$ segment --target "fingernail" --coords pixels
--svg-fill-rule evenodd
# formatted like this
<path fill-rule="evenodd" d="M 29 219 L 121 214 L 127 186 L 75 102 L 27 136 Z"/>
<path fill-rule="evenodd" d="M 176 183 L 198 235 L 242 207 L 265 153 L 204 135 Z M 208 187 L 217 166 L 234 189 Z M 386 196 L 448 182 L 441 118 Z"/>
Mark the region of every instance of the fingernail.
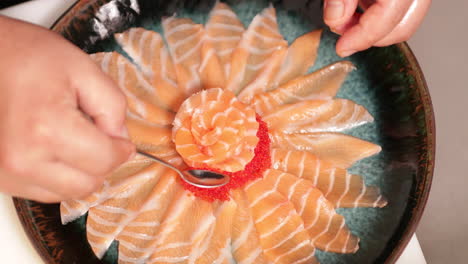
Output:
<path fill-rule="evenodd" d="M 355 51 L 357 50 L 344 50 L 346 51 L 339 52 L 339 56 L 343 57 L 347 57 L 357 52 Z"/>
<path fill-rule="evenodd" d="M 127 128 L 124 124 L 124 127 L 123 125 L 120 132 L 120 136 L 123 138 L 129 139 L 129 133 Z"/>
<path fill-rule="evenodd" d="M 343 1 L 337 0 L 328 0 L 330 1 L 326 1 L 324 8 L 324 19 L 327 20 L 334 20 L 338 19 L 342 17 L 344 13 L 344 6 Z"/>

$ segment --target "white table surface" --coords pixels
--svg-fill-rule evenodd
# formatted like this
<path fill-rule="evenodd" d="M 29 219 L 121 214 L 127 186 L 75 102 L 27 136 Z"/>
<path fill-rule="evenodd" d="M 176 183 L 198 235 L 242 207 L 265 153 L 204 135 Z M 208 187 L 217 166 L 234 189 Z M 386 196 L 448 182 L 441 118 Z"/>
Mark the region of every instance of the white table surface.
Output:
<path fill-rule="evenodd" d="M 20 223 L 10 197 L 0 193 L 0 256 L 2 256 L 3 263 L 20 264 L 36 264 L 44 263 L 34 249 L 32 245 L 29 241 Z M 55 20 L 75 1 L 73 0 L 37 0 L 0 10 L 0 14 L 5 15 L 24 20 L 46 27 L 50 27 Z M 427 264 L 415 235 L 413 237 L 407 247 L 397 262 L 397 264 Z"/>

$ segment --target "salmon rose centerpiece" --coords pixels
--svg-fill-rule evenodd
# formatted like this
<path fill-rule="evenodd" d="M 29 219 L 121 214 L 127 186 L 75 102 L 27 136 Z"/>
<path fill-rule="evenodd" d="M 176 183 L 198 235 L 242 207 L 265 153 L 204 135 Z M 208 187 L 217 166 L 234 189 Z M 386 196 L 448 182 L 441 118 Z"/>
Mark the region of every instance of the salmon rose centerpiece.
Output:
<path fill-rule="evenodd" d="M 86 238 L 97 257 L 102 258 L 113 242 L 118 240 L 118 264 L 149 264 L 182 263 L 187 264 L 240 263 L 309 264 L 318 263 L 315 254 L 316 250 L 339 253 L 355 253 L 359 248 L 359 239 L 348 227 L 343 216 L 337 213 L 337 208 L 383 207 L 387 204 L 378 187 L 366 185 L 364 176 L 351 173 L 347 170 L 358 161 L 378 153 L 381 149 L 379 145 L 342 133 L 374 120 L 365 107 L 350 100 L 335 97 L 348 74 L 356 67 L 349 61 L 338 61 L 308 74 L 316 58 L 322 30 L 315 30 L 298 37 L 289 44 L 280 33 L 274 6 L 267 7 L 245 27 L 228 5 L 217 1 L 205 25 L 198 24 L 188 18 L 167 17 L 162 20 L 162 34 L 139 27 L 115 35 L 115 39 L 128 56 L 113 52 L 103 52 L 91 55 L 96 62 L 119 86 L 126 95 L 128 106 L 126 123 L 131 139 L 139 148 L 166 161 L 179 169 L 200 168 L 226 173 L 231 179 L 225 186 L 209 189 L 199 188 L 182 181 L 177 173 L 141 155 L 127 162 L 108 176 L 100 190 L 80 200 L 69 200 L 61 203 L 62 224 L 66 224 L 86 214 Z"/>
<path fill-rule="evenodd" d="M 184 101 L 175 117 L 173 129 L 173 140 L 175 144 L 177 152 L 181 155 L 187 165 L 196 168 L 212 168 L 224 171 L 231 172 L 241 171 L 254 158 L 254 150 L 259 140 L 256 135 L 259 126 L 256 120 L 256 116 L 255 112 L 252 108 L 241 103 L 232 92 L 214 88 L 196 93 Z"/>

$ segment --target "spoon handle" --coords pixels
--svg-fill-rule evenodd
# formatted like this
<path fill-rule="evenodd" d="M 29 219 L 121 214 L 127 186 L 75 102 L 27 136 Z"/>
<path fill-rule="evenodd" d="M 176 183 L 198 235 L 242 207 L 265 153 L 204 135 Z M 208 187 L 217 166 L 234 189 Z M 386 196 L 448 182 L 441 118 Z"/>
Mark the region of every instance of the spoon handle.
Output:
<path fill-rule="evenodd" d="M 137 150 L 137 153 L 151 159 L 152 160 L 157 162 L 175 171 L 180 174 L 181 173 L 180 170 L 163 160 L 159 158 L 148 153 Z"/>

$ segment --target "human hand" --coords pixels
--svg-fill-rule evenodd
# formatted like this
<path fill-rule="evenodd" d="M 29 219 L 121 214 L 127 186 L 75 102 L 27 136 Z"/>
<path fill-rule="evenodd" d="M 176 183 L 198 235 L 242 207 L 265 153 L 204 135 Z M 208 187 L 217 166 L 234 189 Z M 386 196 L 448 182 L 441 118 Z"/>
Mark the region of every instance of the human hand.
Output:
<path fill-rule="evenodd" d="M 126 106 L 125 98 L 118 88 L 87 55 L 58 35 L 40 27 L 0 16 L 0 62 L 0 192 L 44 202 L 53 202 L 86 196 L 100 187 L 106 175 L 134 154 L 134 146 L 126 137 L 126 129 L 124 125 Z M 89 121 L 84 114 L 92 118 L 94 123 Z"/>
<path fill-rule="evenodd" d="M 324 21 L 330 28 L 334 32 L 341 35 L 336 45 L 336 53 L 342 57 L 348 56 L 358 51 L 364 50 L 372 46 L 386 46 L 408 40 L 415 32 L 421 23 L 430 6 L 431 0 L 360 0 L 361 5 L 366 11 L 362 14 L 357 13 L 356 10 L 358 4 L 358 0 L 324 0 Z"/>

